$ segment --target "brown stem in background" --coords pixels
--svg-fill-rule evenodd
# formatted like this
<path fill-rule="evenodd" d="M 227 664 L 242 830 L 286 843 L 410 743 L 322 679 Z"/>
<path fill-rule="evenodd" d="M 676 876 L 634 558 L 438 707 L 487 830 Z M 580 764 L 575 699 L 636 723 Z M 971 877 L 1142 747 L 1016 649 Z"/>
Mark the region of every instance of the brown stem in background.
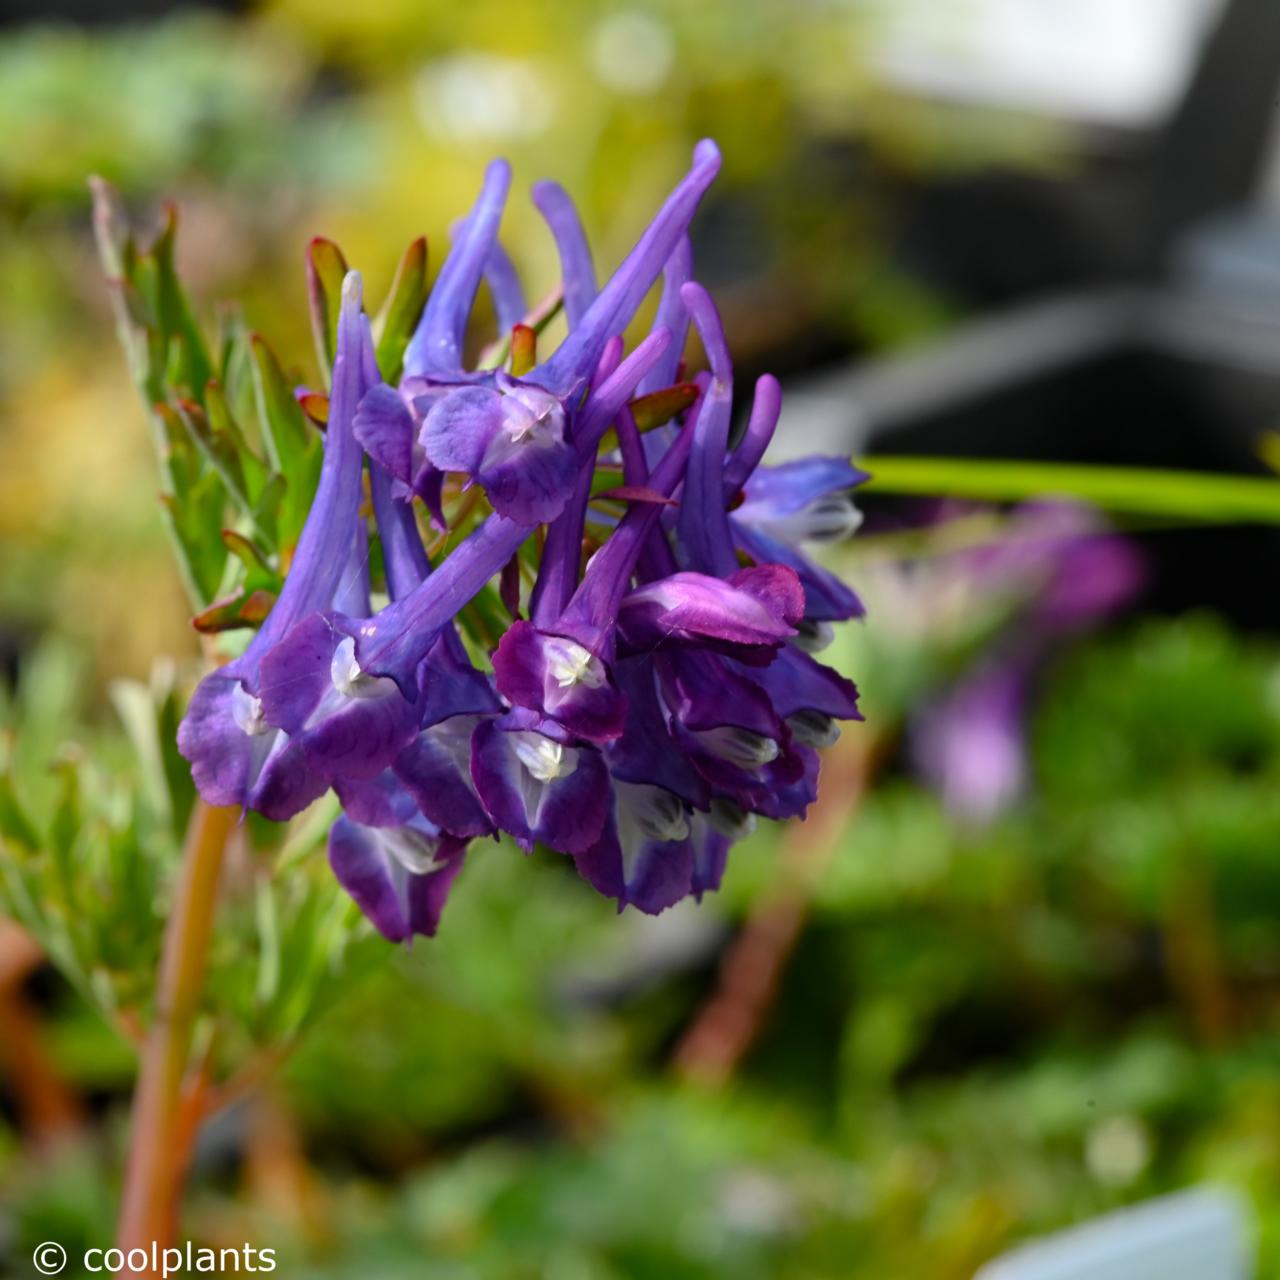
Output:
<path fill-rule="evenodd" d="M 325 1188 L 308 1163 L 298 1126 L 286 1103 L 274 1090 L 266 1089 L 256 1093 L 250 1104 L 250 1119 L 246 1133 L 245 1172 L 248 1194 L 256 1209 L 260 1208 L 275 1222 L 283 1223 L 315 1249 L 331 1241 L 331 1211 Z"/>
<path fill-rule="evenodd" d="M 722 960 L 716 987 L 678 1043 L 673 1060 L 676 1071 L 684 1078 L 716 1086 L 724 1084 L 738 1067 L 767 1022 L 785 967 L 803 930 L 809 912 L 810 886 L 832 859 L 864 795 L 878 749 L 877 740 L 855 727 L 824 755 L 821 792 L 806 821 L 788 826 L 782 840 L 783 883 L 778 892 L 756 904 Z"/>
<path fill-rule="evenodd" d="M 1184 849 L 1171 871 L 1164 912 L 1167 959 L 1171 984 L 1185 1007 L 1197 1039 L 1208 1047 L 1220 1047 L 1228 1041 L 1235 1018 L 1231 988 L 1224 962 L 1214 906 L 1212 883 L 1208 868 L 1194 850 Z"/>
<path fill-rule="evenodd" d="M 22 985 L 28 974 L 44 959 L 38 944 L 19 926 L 0 919 L 0 1061 L 14 1097 L 22 1127 L 37 1146 L 49 1145 L 77 1130 L 83 1122 L 83 1112 L 77 1097 L 62 1079 L 45 1048 L 38 1017 L 23 993 Z"/>
<path fill-rule="evenodd" d="M 196 1130 L 183 1089 L 194 1023 L 201 995 L 225 849 L 240 814 L 236 808 L 213 808 L 198 800 L 189 825 L 176 901 L 166 927 L 154 1017 L 145 1039 L 134 1098 L 129 1147 L 117 1240 L 121 1249 L 171 1244 L 176 1233 L 182 1187 Z"/>

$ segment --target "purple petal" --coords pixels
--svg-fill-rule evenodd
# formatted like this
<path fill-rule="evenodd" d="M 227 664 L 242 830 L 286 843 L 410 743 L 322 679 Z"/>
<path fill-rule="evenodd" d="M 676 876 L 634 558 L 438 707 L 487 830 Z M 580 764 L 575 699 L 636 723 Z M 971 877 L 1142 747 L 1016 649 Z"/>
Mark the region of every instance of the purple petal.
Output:
<path fill-rule="evenodd" d="M 756 469 L 773 437 L 781 412 L 781 387 L 772 375 L 764 374 L 757 380 L 751 412 L 742 439 L 725 466 L 725 500 L 731 502 Z"/>
<path fill-rule="evenodd" d="M 494 691 L 489 678 L 474 667 L 453 625 L 449 623 L 425 660 L 420 672 L 421 703 L 421 725 L 428 726 L 456 716 L 494 714 L 502 710 L 502 705 Z"/>
<path fill-rule="evenodd" d="M 1061 548 L 1057 570 L 1052 580 L 1034 602 L 1034 614 L 1039 624 L 1052 630 L 1071 630 L 1094 621 L 1128 603 L 1142 587 L 1144 567 L 1139 551 L 1130 543 L 1116 536 L 1094 535 L 1068 541 Z"/>
<path fill-rule="evenodd" d="M 579 471 L 572 494 L 563 511 L 550 525 L 541 566 L 531 599 L 532 618 L 541 625 L 549 624 L 562 614 L 577 586 L 586 511 L 590 496 L 595 451 L 599 436 L 620 413 L 636 386 L 653 367 L 671 340 L 668 332 L 661 329 L 650 335 L 626 360 L 614 366 L 612 356 L 621 352 L 621 340 L 608 342 L 587 397 L 576 416 L 574 436 L 578 449 Z"/>
<path fill-rule="evenodd" d="M 833 573 L 812 561 L 804 552 L 766 536 L 753 527 L 733 522 L 734 542 L 759 565 L 782 564 L 791 569 L 801 582 L 805 595 L 804 618 L 814 621 L 840 621 L 865 616 L 865 607 L 855 592 Z"/>
<path fill-rule="evenodd" d="M 409 496 L 415 496 L 421 499 L 431 516 L 434 527 L 441 532 L 445 532 L 448 527 L 443 508 L 443 487 L 445 474 L 426 461 L 424 453 L 424 460 L 416 471 Z"/>
<path fill-rule="evenodd" d="M 361 311 L 361 286 L 358 274 L 351 271 L 344 280 L 336 357 L 333 372 L 329 419 L 319 484 L 280 595 L 273 610 L 251 644 L 250 667 L 301 618 L 315 611 L 329 608 L 347 566 L 347 556 L 354 538 L 361 496 L 362 453 L 353 433 L 353 421 L 368 384 L 365 369 L 371 346 L 367 323 Z"/>
<path fill-rule="evenodd" d="M 772 739 L 729 725 L 715 726 L 693 731 L 675 721 L 671 729 L 682 754 L 716 795 L 732 798 L 742 811 L 773 817 L 784 816 L 781 807 L 787 808 L 786 816 L 794 816 L 803 811 L 804 803 L 797 808 L 786 791 L 804 776 L 806 761 L 785 735 Z M 762 748 L 779 753 L 771 757 Z"/>
<path fill-rule="evenodd" d="M 785 821 L 795 818 L 803 818 L 808 808 L 817 798 L 821 759 L 819 751 L 792 741 L 781 756 L 763 771 L 766 782 L 763 796 L 757 797 L 751 806 L 752 812 L 776 821 Z"/>
<path fill-rule="evenodd" d="M 607 662 L 574 639 L 541 631 L 530 623 L 518 620 L 507 630 L 492 658 L 498 691 L 513 704 L 529 708 L 558 721 L 574 735 L 600 743 L 621 735 L 626 717 L 626 701 L 614 682 Z"/>
<path fill-rule="evenodd" d="M 681 295 L 695 322 L 711 365 L 712 377 L 698 404 L 692 453 L 689 460 L 677 525 L 682 563 L 695 570 L 727 579 L 737 566 L 724 499 L 724 472 L 732 403 L 732 369 L 719 316 L 705 288 L 691 281 L 682 287 Z"/>
<path fill-rule="evenodd" d="M 451 885 L 463 863 L 465 844 L 443 837 L 424 819 L 416 815 L 402 827 L 371 827 L 358 824 L 345 816 L 338 819 L 329 835 L 329 861 L 338 881 L 384 937 L 393 942 L 405 941 L 415 935 L 434 936 Z"/>
<path fill-rule="evenodd" d="M 654 787 L 639 787 L 615 781 L 610 816 L 599 839 L 588 849 L 574 857 L 578 872 L 601 893 L 618 901 L 620 908 L 631 905 L 648 914 L 658 914 L 692 893 L 695 861 L 689 817 L 678 797 Z"/>
<path fill-rule="evenodd" d="M 388 766 L 417 733 L 420 712 L 404 699 L 393 681 L 364 674 L 354 660 L 354 641 L 335 628 L 333 615 L 313 615 L 299 624 L 262 661 L 261 701 L 267 721 L 284 729 L 302 744 L 309 766 L 329 781 L 337 777 L 372 778 Z"/>
<path fill-rule="evenodd" d="M 400 753 L 393 766 L 395 775 L 411 795 L 421 812 L 433 823 L 445 831 L 460 837 L 473 837 L 493 834 L 494 828 L 478 798 L 471 777 L 471 739 L 480 717 L 459 716 L 424 729 L 414 741 Z"/>
<path fill-rule="evenodd" d="M 913 753 L 924 777 L 936 787 L 948 809 L 963 820 L 976 823 L 990 822 L 1013 803 L 1024 786 L 1027 766 L 1024 732 L 1026 664 L 993 662 L 965 677 L 921 716 L 911 730 Z"/>
<path fill-rule="evenodd" d="M 572 493 L 577 473 L 577 461 L 575 449 L 564 439 L 535 439 L 514 443 L 499 437 L 491 447 L 476 477 L 494 509 L 501 515 L 520 524 L 531 525 L 552 521 L 562 512 Z"/>
<path fill-rule="evenodd" d="M 417 329 L 406 350 L 404 368 L 407 375 L 434 373 L 449 376 L 462 372 L 462 351 L 467 321 L 482 277 L 494 245 L 511 179 L 510 167 L 504 160 L 495 160 L 487 167 L 483 188 L 444 264 L 429 296 Z"/>
<path fill-rule="evenodd" d="M 537 720 L 510 716 L 501 721 L 485 721 L 478 726 L 473 737 L 471 770 L 476 789 L 490 817 L 528 852 L 536 840 L 557 851 L 570 854 L 584 851 L 598 838 L 606 820 L 608 800 L 608 774 L 601 756 L 594 748 L 570 746 L 550 736 L 547 721 L 539 729 L 519 727 Z"/>
<path fill-rule="evenodd" d="M 484 279 L 492 296 L 500 332 L 506 333 L 523 320 L 528 310 L 523 290 L 515 267 L 502 245 L 495 240 L 484 268 Z"/>
<path fill-rule="evenodd" d="M 713 143 L 704 140 L 695 150 L 693 168 L 668 199 L 637 244 L 551 358 L 541 367 L 537 381 L 563 394 L 590 373 L 605 342 L 613 335 L 622 332 L 686 233 L 703 195 L 720 169 L 720 156 Z"/>
<path fill-rule="evenodd" d="M 425 726 L 456 715 L 497 713 L 502 707 L 487 678 L 474 668 L 452 623 L 447 623 L 418 672 L 420 723 Z M 387 473 L 376 465 L 371 468 L 370 485 L 381 542 L 389 590 L 392 600 L 402 598 L 420 585 L 430 573 L 429 560 L 420 538 L 415 516 L 405 505 L 390 498 Z"/>
<path fill-rule="evenodd" d="M 663 698 L 672 719 L 694 730 L 731 725 L 768 738 L 779 739 L 783 734 L 781 720 L 767 695 L 755 680 L 742 675 L 717 654 L 688 650 L 677 650 L 655 656 L 655 667 L 660 681 Z"/>
<path fill-rule="evenodd" d="M 688 310 L 681 295 L 682 286 L 690 280 L 692 272 L 692 248 L 689 238 L 686 234 L 679 242 L 663 269 L 661 293 L 653 328 L 667 328 L 672 336 L 672 342 L 662 359 L 640 384 L 638 391 L 642 394 L 662 389 L 674 383 L 684 353 L 689 325 Z"/>
<path fill-rule="evenodd" d="M 502 397 L 496 390 L 486 387 L 466 387 L 454 391 L 435 402 L 430 409 L 421 429 L 420 440 L 429 461 L 441 471 L 461 472 L 474 478 L 491 442 L 503 426 Z"/>
<path fill-rule="evenodd" d="M 692 878 L 692 891 L 699 901 L 704 893 L 716 891 L 720 888 L 727 863 L 727 858 L 733 842 L 731 838 L 717 830 L 700 815 L 695 815 L 692 825 L 692 841 L 694 853 L 694 868 Z"/>
<path fill-rule="evenodd" d="M 793 548 L 806 541 L 829 542 L 845 540 L 857 530 L 862 520 L 849 491 L 870 477 L 843 458 L 817 455 L 776 466 L 757 468 L 743 485 L 744 501 L 733 513 L 732 520 Z"/>
<path fill-rule="evenodd" d="M 245 690 L 240 680 L 225 668 L 206 677 L 197 688 L 178 732 L 179 752 L 191 763 L 193 778 L 202 797 L 212 805 L 244 805 L 276 821 L 285 821 L 304 809 L 327 790 L 328 782 L 309 767 L 301 745 L 264 721 L 260 703 Z"/>
<path fill-rule="evenodd" d="M 409 698 L 415 696 L 418 665 L 434 643 L 444 625 L 504 566 L 535 526 L 494 513 L 434 570 L 430 578 L 408 596 L 387 606 L 371 624 L 352 624 L 360 664 L 369 674 L 392 677 Z M 669 343 L 669 334 L 662 330 L 646 338 L 589 398 L 576 425 L 574 443 L 579 466 L 593 461 L 600 437 L 629 394 Z"/>
<path fill-rule="evenodd" d="M 752 673 L 767 693 L 777 713 L 785 719 L 806 713 L 814 713 L 836 720 L 863 720 L 858 704 L 858 691 L 853 682 L 792 646 L 783 646 L 767 669 Z"/>
<path fill-rule="evenodd" d="M 614 668 L 619 685 L 627 699 L 627 717 L 623 735 L 607 745 L 605 752 L 611 773 L 616 780 L 659 787 L 678 795 L 693 807 L 705 807 L 709 798 L 706 787 L 699 775 L 689 767 L 669 729 L 667 720 L 658 696 L 656 673 L 651 658 L 642 657 L 619 661 Z"/>
<path fill-rule="evenodd" d="M 378 384 L 365 393 L 359 404 L 353 426 L 356 438 L 372 459 L 405 485 L 412 486 L 415 470 L 413 456 L 415 428 L 412 414 L 399 393 L 385 384 Z"/>
<path fill-rule="evenodd" d="M 728 582 L 699 573 L 681 572 L 635 589 L 625 597 L 618 615 L 619 634 L 629 651 L 638 652 L 660 647 L 673 641 L 724 646 L 729 651 L 761 646 L 774 648 L 794 634 L 803 611 L 803 596 L 797 576 L 787 567 L 772 565 L 739 571 Z"/>
<path fill-rule="evenodd" d="M 370 827 L 390 827 L 403 825 L 414 813 L 414 805 L 405 803 L 405 791 L 394 774 L 388 769 L 372 779 L 338 778 L 333 785 L 346 815 L 355 823 Z"/>
<path fill-rule="evenodd" d="M 565 314 L 571 329 L 579 323 L 596 296 L 595 274 L 590 250 L 580 219 L 569 195 L 556 183 L 545 181 L 534 184 L 532 191 L 533 201 L 551 230 L 560 257 Z"/>

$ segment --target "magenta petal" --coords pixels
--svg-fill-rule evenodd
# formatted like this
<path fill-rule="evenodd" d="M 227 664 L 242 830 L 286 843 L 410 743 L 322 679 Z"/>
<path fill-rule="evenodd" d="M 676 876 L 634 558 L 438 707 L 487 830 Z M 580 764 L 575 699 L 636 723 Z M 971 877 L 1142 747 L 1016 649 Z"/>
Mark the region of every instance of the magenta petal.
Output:
<path fill-rule="evenodd" d="M 794 573 L 781 566 L 769 566 L 765 569 L 743 570 L 727 582 L 701 573 L 679 572 L 628 592 L 619 611 L 619 633 L 630 651 L 640 652 L 678 641 L 688 644 L 706 643 L 732 652 L 734 647 L 775 646 L 796 633 L 797 607 L 803 609 L 803 595 Z"/>
<path fill-rule="evenodd" d="M 517 621 L 506 631 L 492 659 L 498 691 L 512 703 L 553 718 L 575 735 L 598 743 L 620 736 L 626 720 L 626 700 L 617 687 L 607 664 L 574 639 L 542 631 L 526 621 Z"/>
<path fill-rule="evenodd" d="M 728 579 L 731 586 L 757 599 L 779 622 L 794 630 L 804 616 L 805 600 L 803 588 L 795 571 L 784 564 L 764 564 L 739 570 Z"/>
<path fill-rule="evenodd" d="M 831 571 L 816 563 L 802 551 L 768 537 L 757 528 L 731 520 L 734 543 L 759 565 L 778 564 L 786 565 L 796 573 L 805 593 L 805 618 L 817 621 L 840 621 L 865 616 L 865 607 L 855 592 Z"/>

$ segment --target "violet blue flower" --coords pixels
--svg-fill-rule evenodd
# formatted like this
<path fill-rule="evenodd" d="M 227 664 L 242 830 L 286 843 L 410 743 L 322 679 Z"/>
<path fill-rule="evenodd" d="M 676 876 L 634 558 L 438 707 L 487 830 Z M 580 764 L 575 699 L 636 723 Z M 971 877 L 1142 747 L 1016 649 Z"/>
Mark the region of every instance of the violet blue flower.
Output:
<path fill-rule="evenodd" d="M 386 795 L 387 821 L 363 822 L 351 813 L 356 804 L 348 798 L 348 811 L 335 822 L 329 837 L 329 862 L 338 881 L 384 937 L 393 942 L 407 941 L 414 935 L 434 936 L 448 892 L 463 862 L 467 841 L 443 833 L 421 814 L 403 792 L 391 791 Z M 380 805 L 374 803 L 362 816 L 381 818 Z"/>
<path fill-rule="evenodd" d="M 860 718 L 854 685 L 801 650 L 823 626 L 862 613 L 850 588 L 808 560 L 802 545 L 852 534 L 859 521 L 848 492 L 866 477 L 839 458 L 761 467 L 781 409 L 778 383 L 759 378 L 739 443 L 731 448 L 734 376 L 719 315 L 695 276 L 689 226 L 721 163 L 707 141 L 636 246 L 601 288 L 578 213 L 560 187 L 542 182 L 533 194 L 559 251 L 568 335 L 540 360 L 522 286 L 497 237 L 512 174 L 503 160 L 489 165 L 477 202 L 462 222 L 405 351 L 402 375 L 393 385 L 380 376 L 354 272 L 344 286 L 322 477 L 281 596 L 243 656 L 201 683 L 179 736 L 204 797 L 286 819 L 331 787 L 345 810 L 330 834 L 329 857 L 336 877 L 382 934 L 393 941 L 433 933 L 470 839 L 505 834 L 527 852 L 539 845 L 573 858 L 583 879 L 619 904 L 652 913 L 719 887 L 731 846 L 761 818 L 799 818 L 816 796 L 820 748 L 835 741 L 841 721 Z M 464 342 L 482 283 L 513 355 L 504 367 L 467 368 Z M 662 288 L 653 329 L 628 353 L 622 337 L 658 278 Z M 686 335 L 695 327 L 711 369 L 679 387 Z M 372 521 L 361 507 L 366 457 Z M 494 621 L 497 600 L 511 613 L 509 626 Z M 670 421 L 655 423 L 654 405 L 670 406 Z"/>
<path fill-rule="evenodd" d="M 361 312 L 361 281 L 355 272 L 344 281 L 330 412 L 320 481 L 282 592 L 264 624 L 241 657 L 205 678 L 196 691 L 178 733 L 179 750 L 189 760 L 197 787 L 210 804 L 252 807 L 272 819 L 288 819 L 326 791 L 330 780 L 312 769 L 303 748 L 266 715 L 262 698 L 262 667 L 265 658 L 294 626 L 331 607 L 342 592 L 344 577 L 350 573 L 351 550 L 357 546 L 362 454 L 353 434 L 353 419 L 367 384 L 372 347 L 366 321 Z"/>

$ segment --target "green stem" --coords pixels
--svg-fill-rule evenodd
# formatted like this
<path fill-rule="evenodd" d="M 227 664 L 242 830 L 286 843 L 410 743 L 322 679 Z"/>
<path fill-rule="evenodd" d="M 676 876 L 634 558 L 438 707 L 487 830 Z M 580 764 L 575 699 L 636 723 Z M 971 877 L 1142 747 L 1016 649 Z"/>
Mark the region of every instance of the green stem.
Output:
<path fill-rule="evenodd" d="M 198 801 L 189 825 L 176 901 L 166 927 L 154 1017 L 144 1042 L 134 1101 L 117 1243 L 124 1250 L 141 1247 L 149 1251 L 153 1241 L 162 1249 L 174 1240 L 193 1127 L 182 1124 L 182 1093 L 194 1023 L 200 1001 L 225 849 L 240 814 L 236 808 L 213 808 Z M 147 1274 L 128 1270 L 121 1275 Z"/>

